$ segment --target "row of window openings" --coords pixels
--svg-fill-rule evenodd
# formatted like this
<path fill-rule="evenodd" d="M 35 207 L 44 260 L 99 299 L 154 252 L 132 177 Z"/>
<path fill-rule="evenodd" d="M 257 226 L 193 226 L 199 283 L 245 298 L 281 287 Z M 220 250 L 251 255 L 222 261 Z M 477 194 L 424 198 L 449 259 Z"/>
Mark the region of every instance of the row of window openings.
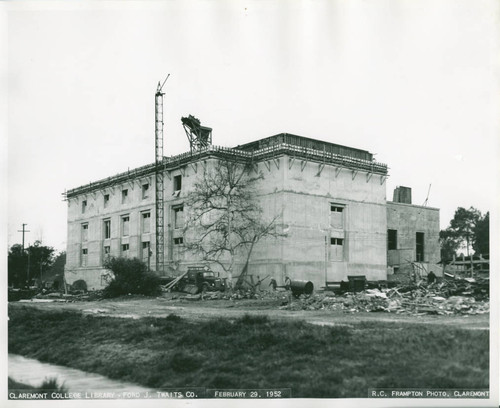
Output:
<path fill-rule="evenodd" d="M 174 228 L 177 229 L 183 228 L 185 220 L 184 217 L 184 210 L 183 206 L 172 207 L 173 213 L 173 220 Z M 142 233 L 150 233 L 150 213 L 143 213 Z M 122 219 L 122 236 L 129 236 L 129 217 L 125 215 Z M 104 223 L 105 239 L 109 239 L 111 236 L 111 220 L 105 220 Z M 343 211 L 343 207 L 332 206 L 331 207 L 331 212 L 339 213 L 340 216 Z M 83 224 L 83 241 L 87 241 L 88 224 Z M 342 245 L 342 243 L 336 243 L 335 245 Z M 343 241 L 339 239 L 339 242 Z M 332 241 L 332 246 L 334 244 Z"/>
<path fill-rule="evenodd" d="M 424 244 L 425 234 L 422 232 L 416 232 L 416 262 L 420 262 L 424 261 Z M 388 250 L 398 250 L 397 239 L 397 230 L 389 229 L 387 235 L 388 239 L 387 246 Z"/>
<path fill-rule="evenodd" d="M 343 246 L 344 238 L 330 238 L 330 242 L 332 246 Z M 129 244 L 122 244 L 121 251 L 123 256 L 128 256 Z M 183 237 L 176 237 L 172 239 L 174 245 L 182 245 L 184 242 Z M 86 258 L 88 253 L 86 248 L 82 249 L 82 266 L 86 266 Z M 109 258 L 110 254 L 110 246 L 104 246 L 104 256 Z M 143 242 L 143 259 L 144 257 L 144 251 L 147 249 L 149 252 L 149 242 Z M 110 221 L 105 221 L 108 222 Z"/>
<path fill-rule="evenodd" d="M 178 206 L 173 208 L 173 223 L 175 229 L 184 228 L 184 215 L 183 206 Z M 150 233 L 150 213 L 142 213 L 142 233 Z M 124 216 L 121 221 L 122 223 L 122 236 L 129 236 L 129 223 L 130 219 L 129 216 Z M 111 220 L 104 220 L 104 239 L 111 239 Z M 88 241 L 88 224 L 82 224 L 82 241 Z M 343 245 L 343 238 L 331 238 L 331 245 Z M 331 205 L 331 212 L 343 213 L 343 207 Z M 183 238 L 174 238 L 174 244 L 183 244 Z"/>
<path fill-rule="evenodd" d="M 174 192 L 173 194 L 177 195 L 181 191 L 182 185 L 182 177 L 182 175 L 174 176 Z M 147 183 L 142 185 L 142 199 L 145 199 L 149 197 L 149 186 L 151 186 Z M 128 203 L 128 189 L 123 189 L 121 199 L 122 204 Z M 110 200 L 110 194 L 104 194 L 103 198 L 104 202 L 105 209 L 108 205 Z M 87 200 L 82 200 L 82 213 L 85 213 L 87 208 Z"/>
<path fill-rule="evenodd" d="M 104 255 L 105 257 L 109 257 L 111 253 L 110 250 L 110 246 L 105 244 L 104 249 Z M 142 242 L 142 247 L 143 251 L 149 250 L 150 246 L 150 241 L 145 241 L 147 242 Z M 122 244 L 121 249 L 122 253 L 128 253 L 129 249 L 129 244 Z M 178 238 L 174 238 L 173 242 L 174 242 L 175 245 L 183 244 L 183 239 L 184 238 L 180 237 Z M 83 249 L 82 253 L 86 254 L 88 252 L 83 252 L 83 251 L 87 251 L 87 249 Z"/>
<path fill-rule="evenodd" d="M 184 227 L 184 215 L 183 206 L 178 206 L 173 208 L 173 216 L 174 228 L 178 229 Z M 150 233 L 150 213 L 142 213 L 142 233 Z M 124 216 L 121 221 L 122 223 L 122 236 L 129 236 L 129 223 L 130 219 L 129 216 Z M 111 220 L 104 220 L 104 239 L 111 239 Z M 88 241 L 88 224 L 82 224 L 82 241 Z M 336 246 L 343 246 L 343 238 L 331 238 L 330 243 Z M 172 240 L 174 245 L 182 245 L 184 242 L 182 237 L 176 237 Z M 127 256 L 129 249 L 129 244 L 122 244 L 122 255 Z M 82 266 L 86 265 L 87 249 L 82 249 Z M 342 213 L 343 209 L 342 207 L 331 206 L 331 211 L 334 212 Z M 110 257 L 110 246 L 104 246 L 104 255 Z M 147 244 L 149 249 L 149 243 L 142 243 L 145 250 L 145 245 Z"/>
<path fill-rule="evenodd" d="M 424 233 L 416 232 L 416 244 L 417 260 L 423 260 L 424 238 Z M 397 249 L 397 230 L 388 230 L 388 249 L 393 250 Z M 345 243 L 343 238 L 330 238 L 330 244 L 333 245 L 341 246 Z M 183 243 L 183 237 L 178 237 L 174 239 L 174 244 L 178 245 Z M 123 247 L 124 250 L 128 250 L 128 244 L 124 244 Z M 110 249 L 107 245 L 105 248 L 105 254 L 106 252 L 106 248 Z M 86 251 L 86 249 L 83 250 Z"/>
<path fill-rule="evenodd" d="M 184 207 L 181 206 L 173 208 L 174 218 L 174 228 L 178 229 L 183 228 L 184 224 L 184 213 L 183 208 Z M 148 211 L 148 213 L 142 213 L 141 233 L 150 233 L 151 227 L 151 223 L 150 221 L 151 215 Z M 122 236 L 129 236 L 129 228 L 130 220 L 129 216 L 123 216 L 121 220 L 122 225 Z M 111 220 L 104 220 L 104 239 L 111 239 Z M 88 224 L 82 224 L 82 241 L 85 242 L 88 240 Z"/>
<path fill-rule="evenodd" d="M 416 261 L 424 261 L 424 233 L 418 232 L 416 234 Z M 397 249 L 397 230 L 388 230 L 388 249 L 393 250 Z M 333 246 L 343 246 L 344 242 L 344 238 L 330 238 L 330 244 Z M 174 245 L 183 245 L 183 237 L 177 237 L 173 239 Z M 122 244 L 122 253 L 128 253 L 129 248 L 129 244 Z M 110 247 L 105 245 L 104 252 L 105 256 L 109 256 L 110 252 Z M 82 256 L 85 257 L 87 256 L 87 249 L 82 249 Z M 143 248 L 149 248 L 149 243 L 143 242 Z M 85 229 L 84 230 L 89 229 L 87 224 Z M 105 221 L 109 223 L 111 221 Z"/>
<path fill-rule="evenodd" d="M 147 260 L 152 254 L 150 251 L 150 242 L 142 242 L 142 259 Z M 82 248 L 81 266 L 87 266 L 88 258 L 88 248 Z M 121 255 L 124 257 L 128 257 L 130 248 L 129 244 L 121 244 Z M 104 259 L 109 259 L 111 256 L 111 248 L 108 244 L 103 247 L 104 251 Z M 173 239 L 174 245 L 183 245 L 183 237 L 179 237 Z"/>
<path fill-rule="evenodd" d="M 179 229 L 184 227 L 185 220 L 184 217 L 184 210 L 183 206 L 177 206 L 172 209 L 173 213 L 173 219 L 174 229 Z M 388 230 L 388 249 L 397 249 L 397 230 Z M 142 213 L 142 233 L 150 233 L 151 226 L 150 225 L 150 219 L 151 213 Z M 129 216 L 123 216 L 121 220 L 122 226 L 122 236 L 129 236 L 129 224 L 130 220 Z M 111 220 L 104 220 L 104 238 L 107 239 L 111 238 Z M 88 240 L 88 224 L 83 224 L 82 239 L 84 242 Z M 339 238 L 331 238 L 331 245 L 343 245 L 343 239 Z M 332 212 L 342 213 L 343 209 L 342 207 L 336 207 L 332 206 Z"/>
<path fill-rule="evenodd" d="M 421 232 L 416 232 L 416 261 L 420 262 L 424 261 L 424 244 L 425 234 Z M 397 250 L 397 230 L 388 229 L 388 250 Z M 344 246 L 344 238 L 330 238 L 330 244 L 333 246 Z"/>
<path fill-rule="evenodd" d="M 184 223 L 183 211 L 183 207 L 180 206 L 173 209 L 174 213 L 174 228 L 182 228 Z M 340 213 L 335 217 L 339 219 L 334 223 L 342 224 L 342 218 L 341 218 L 344 208 L 332 205 L 330 209 L 331 213 Z M 182 183 L 181 176 L 174 176 L 174 194 L 179 192 L 181 188 Z M 126 189 L 122 191 L 122 203 L 125 203 L 128 196 L 128 190 Z M 143 199 L 147 197 L 147 192 L 149 188 L 149 184 L 145 184 L 143 187 Z M 104 194 L 104 207 L 107 207 L 107 203 L 109 202 L 109 194 Z M 82 213 L 85 213 L 87 205 L 87 200 L 82 201 Z"/>
<path fill-rule="evenodd" d="M 150 219 L 152 214 L 148 213 L 143 213 L 142 215 L 141 232 L 145 234 L 150 233 L 151 227 Z M 121 218 L 122 230 L 122 236 L 129 236 L 129 226 L 130 220 L 129 216 L 125 216 Z M 104 220 L 104 239 L 111 239 L 111 220 Z M 88 224 L 82 224 L 82 242 L 88 241 Z"/>
<path fill-rule="evenodd" d="M 87 266 L 88 258 L 88 250 L 89 249 L 86 248 L 82 249 L 81 266 Z M 129 248 L 129 244 L 123 244 L 121 248 L 122 252 L 122 256 L 126 257 L 128 256 Z M 110 246 L 104 246 L 104 259 L 109 259 L 111 255 Z M 143 242 L 143 250 L 146 246 L 147 249 L 149 254 L 149 242 Z"/>
<path fill-rule="evenodd" d="M 142 199 L 144 199 L 148 198 L 149 184 L 146 184 L 142 185 Z M 124 204 L 127 203 L 128 195 L 128 189 L 124 189 L 123 191 L 122 189 L 122 197 L 121 201 L 123 205 Z M 107 208 L 110 200 L 110 194 L 104 194 L 103 198 L 104 204 L 104 208 Z M 82 213 L 86 213 L 87 204 L 87 200 L 83 200 L 82 203 Z"/>
<path fill-rule="evenodd" d="M 176 195 L 181 191 L 182 185 L 182 177 L 182 175 L 174 176 L 173 184 L 174 186 L 174 190 L 173 194 Z M 330 209 L 331 213 L 343 213 L 344 207 L 339 206 L 331 204 Z M 149 189 L 149 184 L 142 184 L 142 199 L 145 199 L 149 197 L 148 193 Z M 126 204 L 128 197 L 128 189 L 124 189 L 122 192 L 122 204 Z M 110 194 L 104 194 L 104 205 L 105 209 L 108 205 L 110 200 Z M 87 204 L 87 200 L 82 200 L 82 213 L 86 213 Z"/>
<path fill-rule="evenodd" d="M 180 228 L 184 226 L 184 222 L 183 207 L 178 207 L 173 209 L 174 213 L 174 228 Z M 388 250 L 397 250 L 397 230 L 388 229 Z M 424 238 L 424 233 L 416 232 L 416 238 L 417 254 L 423 254 Z M 143 213 L 142 215 L 143 219 L 142 228 L 143 233 L 150 233 L 150 213 Z M 129 236 L 129 217 L 122 217 L 122 236 Z M 111 220 L 104 220 L 104 238 L 108 240 L 111 236 Z M 83 224 L 82 238 L 83 242 L 88 240 L 88 224 Z M 331 238 L 331 245 L 343 245 L 343 238 Z"/>

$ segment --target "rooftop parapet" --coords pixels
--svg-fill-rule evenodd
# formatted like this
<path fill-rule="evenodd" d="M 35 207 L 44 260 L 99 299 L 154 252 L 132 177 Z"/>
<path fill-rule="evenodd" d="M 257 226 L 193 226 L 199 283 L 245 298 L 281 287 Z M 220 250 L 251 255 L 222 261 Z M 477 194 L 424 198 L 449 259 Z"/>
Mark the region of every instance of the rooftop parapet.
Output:
<path fill-rule="evenodd" d="M 297 135 L 286 133 L 281 133 L 276 135 L 261 139 L 235 147 L 235 149 L 247 151 L 253 151 L 262 149 L 268 147 L 285 143 L 286 144 L 329 153 L 332 153 L 357 159 L 372 161 L 374 156 L 368 151 L 332 143 Z"/>
<path fill-rule="evenodd" d="M 191 163 L 210 157 L 215 157 L 240 161 L 246 163 L 255 163 L 285 155 L 308 161 L 319 163 L 334 165 L 354 170 L 360 170 L 382 175 L 387 175 L 388 171 L 387 165 L 370 160 L 362 159 L 335 153 L 325 150 L 321 150 L 282 142 L 282 143 L 271 144 L 266 147 L 250 151 L 237 148 L 230 148 L 210 145 L 197 151 L 184 153 L 170 157 L 164 157 L 162 165 L 164 170 L 172 170 Z M 70 198 L 82 194 L 112 186 L 129 180 L 154 174 L 157 168 L 154 163 L 131 170 L 72 189 L 64 193 L 65 198 Z M 245 149 L 247 145 L 242 145 L 241 148 Z"/>

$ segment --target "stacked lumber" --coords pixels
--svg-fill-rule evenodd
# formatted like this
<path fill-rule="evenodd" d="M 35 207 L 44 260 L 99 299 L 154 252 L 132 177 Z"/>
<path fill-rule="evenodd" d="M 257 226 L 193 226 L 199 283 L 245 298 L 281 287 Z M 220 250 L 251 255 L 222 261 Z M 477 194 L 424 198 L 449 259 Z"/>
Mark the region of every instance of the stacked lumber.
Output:
<path fill-rule="evenodd" d="M 188 272 L 187 271 L 180 275 L 178 276 L 173 280 L 167 284 L 163 286 L 163 290 L 169 290 L 173 288 Z"/>

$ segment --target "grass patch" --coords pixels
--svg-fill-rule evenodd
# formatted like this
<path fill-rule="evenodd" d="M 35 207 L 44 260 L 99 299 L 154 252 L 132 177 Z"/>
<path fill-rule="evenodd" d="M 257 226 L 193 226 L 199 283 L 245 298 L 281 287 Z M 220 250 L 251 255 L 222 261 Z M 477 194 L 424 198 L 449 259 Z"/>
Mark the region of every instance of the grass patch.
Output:
<path fill-rule="evenodd" d="M 425 325 L 371 322 L 357 324 L 354 328 L 343 326 L 315 326 L 300 322 L 285 322 L 269 320 L 266 316 L 245 316 L 235 320 L 216 319 L 204 322 L 194 322 L 172 315 L 164 318 L 123 319 L 108 317 L 85 316 L 78 312 L 62 311 L 45 311 L 29 307 L 9 306 L 9 352 L 51 363 L 64 365 L 153 388 L 194 386 L 212 388 L 291 388 L 293 397 L 363 398 L 368 396 L 368 388 L 489 388 L 489 332 Z"/>

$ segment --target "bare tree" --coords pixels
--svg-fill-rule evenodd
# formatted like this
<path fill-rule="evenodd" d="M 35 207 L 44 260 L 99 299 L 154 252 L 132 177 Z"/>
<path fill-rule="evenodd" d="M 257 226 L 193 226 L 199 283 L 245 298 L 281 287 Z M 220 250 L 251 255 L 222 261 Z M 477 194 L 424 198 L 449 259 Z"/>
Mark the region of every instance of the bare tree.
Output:
<path fill-rule="evenodd" d="M 217 160 L 213 167 L 206 166 L 201 177 L 196 181 L 186 200 L 186 221 L 184 231 L 184 241 L 185 249 L 196 253 L 201 256 L 203 260 L 219 264 L 227 274 L 229 286 L 232 286 L 234 267 L 236 259 L 244 259 L 245 263 L 237 283 L 236 288 L 241 285 L 247 272 L 251 255 L 255 246 L 262 238 L 271 236 L 276 237 L 283 235 L 276 231 L 276 222 L 281 215 L 277 215 L 269 220 L 264 220 L 256 189 L 256 182 L 263 178 L 263 174 L 251 175 L 250 167 L 244 164 L 232 161 L 222 160 Z"/>

